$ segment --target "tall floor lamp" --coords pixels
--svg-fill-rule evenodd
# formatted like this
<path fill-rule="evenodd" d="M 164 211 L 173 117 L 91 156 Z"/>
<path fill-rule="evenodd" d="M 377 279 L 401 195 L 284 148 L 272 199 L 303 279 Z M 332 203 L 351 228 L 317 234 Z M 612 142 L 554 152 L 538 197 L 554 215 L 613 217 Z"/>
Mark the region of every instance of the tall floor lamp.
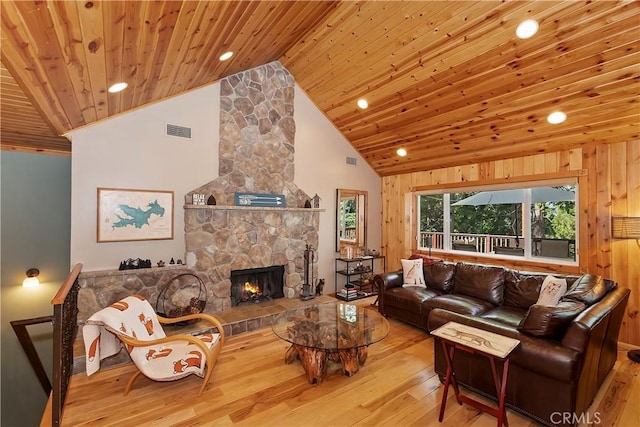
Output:
<path fill-rule="evenodd" d="M 612 237 L 619 239 L 635 239 L 640 248 L 640 217 L 612 217 Z M 640 363 L 640 350 L 634 349 L 636 350 L 628 350 L 628 358 L 637 363 Z"/>

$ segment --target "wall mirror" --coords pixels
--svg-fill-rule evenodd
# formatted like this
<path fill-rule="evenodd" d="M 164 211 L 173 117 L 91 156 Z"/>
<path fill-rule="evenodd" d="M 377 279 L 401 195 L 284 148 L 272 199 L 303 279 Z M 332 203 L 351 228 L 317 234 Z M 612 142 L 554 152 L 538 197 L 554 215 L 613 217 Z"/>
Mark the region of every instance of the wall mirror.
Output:
<path fill-rule="evenodd" d="M 350 246 L 357 248 L 366 247 L 367 211 L 367 191 L 343 189 L 337 189 L 336 218 L 336 251 L 340 252 L 343 247 Z"/>

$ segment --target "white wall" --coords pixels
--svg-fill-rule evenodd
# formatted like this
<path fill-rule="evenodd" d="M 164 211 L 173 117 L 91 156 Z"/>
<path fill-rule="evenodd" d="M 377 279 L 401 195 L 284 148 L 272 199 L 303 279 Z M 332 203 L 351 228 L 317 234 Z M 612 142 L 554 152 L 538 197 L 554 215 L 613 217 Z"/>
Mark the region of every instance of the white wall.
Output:
<path fill-rule="evenodd" d="M 325 292 L 335 292 L 334 284 L 336 233 L 336 188 L 364 190 L 368 192 L 368 212 L 367 247 L 380 251 L 382 206 L 381 201 L 381 179 L 334 126 L 312 102 L 305 93 L 296 86 L 295 103 L 296 136 L 295 149 L 295 184 L 311 196 L 317 193 L 321 198 L 320 207 L 327 210 L 320 214 L 320 225 L 319 248 L 317 253 L 319 278 L 326 278 Z M 358 160 L 355 166 L 346 164 L 346 157 L 354 157 Z"/>
<path fill-rule="evenodd" d="M 218 177 L 219 107 L 219 84 L 214 84 L 162 102 L 131 112 L 72 133 L 72 190 L 71 265 L 82 261 L 84 271 L 117 269 L 120 262 L 128 258 L 150 259 L 154 265 L 161 259 L 167 262 L 171 257 L 184 259 L 184 220 L 183 216 L 184 194 Z M 321 198 L 321 207 L 327 210 L 320 215 L 320 238 L 317 250 L 319 277 L 327 280 L 326 292 L 334 292 L 335 224 L 335 194 L 337 187 L 369 191 L 369 213 L 368 246 L 380 250 L 381 210 L 381 180 L 302 91 L 296 87 L 295 102 L 296 137 L 295 148 L 295 184 L 311 196 L 317 193 Z M 174 190 L 174 240 L 97 243 L 96 229 L 97 187 L 136 189 Z M 166 122 L 192 128 L 192 140 L 164 136 Z M 358 158 L 356 166 L 346 165 L 346 156 Z"/>
<path fill-rule="evenodd" d="M 184 224 L 183 215 L 184 195 L 217 175 L 218 166 L 219 88 L 216 84 L 131 112 L 72 133 L 72 198 L 71 263 L 83 262 L 85 271 L 118 268 L 120 262 L 128 258 L 151 259 L 154 265 L 159 260 L 184 259 Z M 97 243 L 97 187 L 160 190 L 174 190 L 174 240 Z M 165 136 L 165 129 L 167 123 L 190 127 L 192 131 L 192 139 Z"/>

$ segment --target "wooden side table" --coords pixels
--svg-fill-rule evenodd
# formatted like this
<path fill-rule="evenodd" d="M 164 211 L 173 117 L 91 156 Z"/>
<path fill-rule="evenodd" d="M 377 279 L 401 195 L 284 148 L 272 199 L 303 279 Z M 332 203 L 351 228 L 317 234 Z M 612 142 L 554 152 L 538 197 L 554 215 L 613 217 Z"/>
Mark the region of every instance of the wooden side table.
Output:
<path fill-rule="evenodd" d="M 456 399 L 460 405 L 464 402 L 484 412 L 497 417 L 497 426 L 502 427 L 503 424 L 508 427 L 505 405 L 506 388 L 508 375 L 510 353 L 520 344 L 519 340 L 514 339 L 465 325 L 454 322 L 449 322 L 430 333 L 441 340 L 447 366 L 439 416 L 439 422 L 442 422 L 446 406 L 449 384 L 453 387 Z M 498 409 L 461 394 L 457 382 L 453 362 L 456 350 L 480 354 L 487 357 L 490 363 L 498 401 Z M 495 365 L 496 359 L 503 362 L 502 378 L 500 382 Z"/>

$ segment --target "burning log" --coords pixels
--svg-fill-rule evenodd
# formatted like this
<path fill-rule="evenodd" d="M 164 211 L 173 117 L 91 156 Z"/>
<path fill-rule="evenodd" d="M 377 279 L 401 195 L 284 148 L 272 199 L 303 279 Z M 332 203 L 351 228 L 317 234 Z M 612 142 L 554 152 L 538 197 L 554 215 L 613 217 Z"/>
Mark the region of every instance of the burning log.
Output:
<path fill-rule="evenodd" d="M 258 285 L 249 282 L 245 282 L 242 289 L 240 294 L 241 298 L 241 301 L 250 302 L 258 302 L 261 298 L 263 294 L 262 293 Z"/>

